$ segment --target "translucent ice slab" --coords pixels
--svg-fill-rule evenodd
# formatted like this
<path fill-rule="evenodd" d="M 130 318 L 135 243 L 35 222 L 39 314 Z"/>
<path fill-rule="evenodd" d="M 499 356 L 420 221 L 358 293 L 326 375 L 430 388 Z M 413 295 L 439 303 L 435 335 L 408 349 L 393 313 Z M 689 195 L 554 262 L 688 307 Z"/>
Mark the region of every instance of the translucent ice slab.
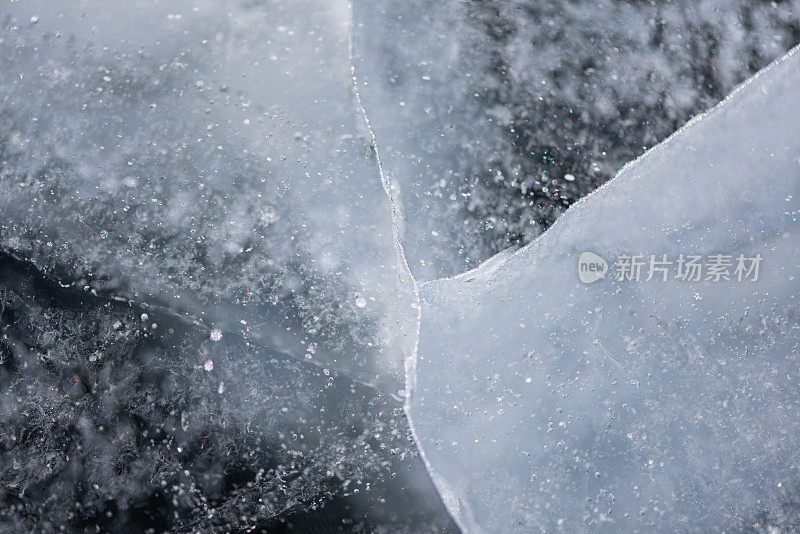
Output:
<path fill-rule="evenodd" d="M 396 276 L 389 203 L 382 188 L 372 150 L 353 103 L 346 3 L 311 0 L 262 2 L 194 0 L 124 2 L 28 0 L 0 7 L 0 174 L 0 245 L 65 280 L 118 297 L 162 305 L 217 327 L 241 331 L 254 340 L 303 359 L 307 358 L 367 381 L 385 381 L 394 392 L 402 386 L 402 360 L 385 352 L 396 328 L 391 321 Z"/>
<path fill-rule="evenodd" d="M 454 1 L 428 2 L 353 1 L 356 52 L 354 62 L 359 84 L 358 90 L 376 136 L 385 172 L 396 187 L 394 194 L 402 214 L 398 221 L 410 270 L 419 281 L 462 272 L 485 256 L 485 251 L 464 245 L 467 230 L 464 204 L 469 202 L 475 172 L 484 171 L 495 156 L 508 153 L 511 149 L 485 103 L 485 77 L 491 77 L 492 59 L 489 53 L 480 53 L 482 34 L 479 27 L 469 24 L 463 3 Z"/>
<path fill-rule="evenodd" d="M 691 117 L 713 105 L 743 81 L 796 43 L 797 13 L 779 3 L 755 3 L 751 1 L 597 2 L 593 0 L 559 1 L 353 0 L 355 45 L 354 59 L 360 95 L 372 125 L 385 171 L 399 187 L 396 198 L 403 211 L 401 232 L 411 270 L 419 281 L 454 275 L 469 269 L 512 244 L 530 242 L 563 213 L 566 207 L 615 175 L 623 165 L 675 131 Z"/>
<path fill-rule="evenodd" d="M 556 224 L 531 245 L 454 278 L 433 281 L 420 286 L 421 318 L 417 356 L 410 361 L 408 411 L 429 469 L 453 516 L 465 532 L 629 532 L 720 531 L 787 522 L 797 518 L 796 496 L 800 488 L 800 321 L 798 314 L 800 280 L 800 56 L 792 52 L 733 93 L 726 101 L 623 169 L 614 180 L 568 210 Z M 700 281 L 677 279 L 680 254 L 702 256 Z M 717 254 L 730 261 L 729 280 L 713 281 Z M 738 257 L 761 258 L 759 273 L 736 271 Z M 644 255 L 640 278 L 625 269 L 625 256 Z M 675 262 L 647 281 L 650 257 Z M 583 252 L 592 252 L 584 272 L 598 273 L 579 280 L 578 260 Z"/>

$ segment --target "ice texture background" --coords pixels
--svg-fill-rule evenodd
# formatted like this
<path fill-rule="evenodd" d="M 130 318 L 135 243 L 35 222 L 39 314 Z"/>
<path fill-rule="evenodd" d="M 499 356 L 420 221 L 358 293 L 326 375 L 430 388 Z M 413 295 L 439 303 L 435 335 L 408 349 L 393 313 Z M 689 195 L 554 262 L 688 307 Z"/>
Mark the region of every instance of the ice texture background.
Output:
<path fill-rule="evenodd" d="M 2 436 L 0 521 L 4 529 L 124 530 L 129 521 L 153 530 L 384 531 L 455 530 L 416 456 L 397 395 L 401 383 L 397 309 L 390 205 L 383 191 L 375 157 L 377 148 L 396 193 L 411 271 L 421 280 L 461 272 L 509 246 L 527 243 L 552 223 L 567 206 L 608 179 L 627 161 L 664 137 L 800 40 L 798 2 L 542 2 L 354 3 L 351 36 L 346 3 L 305 1 L 122 3 L 25 1 L 0 5 L 0 247 L 2 251 Z M 355 65 L 360 99 L 373 127 L 370 133 L 353 98 L 351 65 Z M 222 341 L 208 341 L 218 327 Z"/>
<path fill-rule="evenodd" d="M 356 68 L 362 83 L 359 89 L 375 132 L 385 169 L 399 183 L 399 195 L 406 212 L 404 235 L 411 271 L 421 280 L 461 273 L 505 249 L 532 241 L 575 201 L 612 177 L 621 167 L 719 101 L 744 80 L 799 42 L 798 2 L 712 1 L 631 2 L 417 1 L 406 2 L 355 2 Z"/>
<path fill-rule="evenodd" d="M 800 404 L 798 359 L 800 346 L 800 140 L 800 56 L 794 52 L 753 79 L 718 106 L 622 170 L 612 181 L 575 205 L 531 245 L 455 277 L 428 282 L 420 288 L 422 306 L 419 341 L 407 410 L 431 474 L 464 532 L 622 532 L 731 531 L 762 524 L 764 515 L 784 528 L 796 528 L 800 516 L 796 507 Z M 618 280 L 613 270 L 590 286 L 578 279 L 578 257 L 587 250 L 611 260 L 625 254 L 677 258 L 681 254 L 707 257 L 717 254 L 762 258 L 757 279 L 714 279 L 709 270 L 696 281 L 661 276 Z"/>
<path fill-rule="evenodd" d="M 409 438 L 402 406 L 368 387 L 267 348 L 260 348 L 227 334 L 218 343 L 209 339 L 208 331 L 167 314 L 104 299 L 57 285 L 27 265 L 3 255 L 0 273 L 0 389 L 1 503 L 0 532 L 102 531 L 107 532 L 223 531 L 228 532 L 333 532 L 343 530 L 379 532 L 452 532 L 452 524 L 440 504 Z"/>
<path fill-rule="evenodd" d="M 49 271 L 66 269 L 62 276 L 118 296 L 161 306 L 224 328 L 241 330 L 261 342 L 341 370 L 363 381 L 394 381 L 393 391 L 402 388 L 400 360 L 378 354 L 382 336 L 392 335 L 390 325 L 382 324 L 393 286 L 394 267 L 389 206 L 351 99 L 347 10 L 340 3 L 302 2 L 264 4 L 185 2 L 131 4 L 108 19 L 104 1 L 52 6 L 50 2 L 14 3 L 5 9 L 14 17 L 7 22 L 2 46 L 5 108 L 3 118 L 5 174 L 1 208 L 10 222 L 4 235 L 15 251 Z"/>

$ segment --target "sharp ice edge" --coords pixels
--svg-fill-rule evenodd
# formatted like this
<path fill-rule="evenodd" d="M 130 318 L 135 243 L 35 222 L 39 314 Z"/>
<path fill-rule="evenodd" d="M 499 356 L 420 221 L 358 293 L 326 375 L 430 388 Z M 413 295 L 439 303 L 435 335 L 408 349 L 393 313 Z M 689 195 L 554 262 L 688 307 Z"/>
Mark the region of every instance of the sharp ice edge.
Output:
<path fill-rule="evenodd" d="M 747 87 L 754 83 L 764 75 L 792 57 L 800 48 L 800 44 L 793 48 L 739 85 L 712 108 L 695 116 L 664 140 L 645 152 L 640 156 L 626 163 L 617 173 L 614 179 L 600 186 L 583 197 L 572 205 L 565 214 L 575 210 L 583 204 L 589 201 L 595 195 L 599 194 L 613 182 L 617 182 L 617 177 L 628 174 L 630 168 L 635 166 L 642 160 L 647 158 L 665 148 L 676 139 L 685 134 L 686 130 L 727 104 L 729 100 Z M 480 274 L 486 276 L 488 266 L 493 266 L 493 270 L 499 267 L 509 256 L 520 254 L 536 242 L 543 239 L 546 234 L 555 233 L 564 219 L 563 215 L 558 219 L 532 243 L 524 247 L 516 249 L 512 248 L 504 250 L 484 261 L 479 265 L 471 269 L 456 274 L 423 281 L 418 285 L 420 290 L 431 284 L 449 280 L 457 280 Z"/>
<path fill-rule="evenodd" d="M 475 268 L 455 275 L 418 282 L 409 269 L 400 230 L 401 216 L 399 204 L 392 191 L 393 187 L 399 189 L 399 184 L 392 184 L 382 166 L 377 139 L 360 96 L 354 58 L 354 19 L 352 2 L 348 2 L 350 21 L 349 42 L 353 79 L 354 97 L 358 111 L 368 132 L 375 151 L 377 164 L 384 189 L 392 206 L 393 220 L 393 229 L 399 265 L 413 286 L 414 306 L 417 310 L 415 325 L 409 329 L 413 334 L 413 342 L 406 356 L 406 395 L 405 408 L 412 434 L 419 447 L 421 456 L 448 509 L 460 528 L 466 532 L 480 531 L 471 505 L 458 497 L 458 490 L 452 486 L 433 469 L 424 444 L 420 439 L 415 419 L 411 414 L 411 405 L 416 383 L 417 360 L 422 318 L 422 306 L 420 302 L 420 291 L 448 280 L 465 280 L 476 277 L 487 278 L 513 256 L 522 254 L 536 242 L 522 249 L 502 251 Z M 711 110 L 696 116 L 667 139 L 636 159 L 628 163 L 617 173 L 617 177 L 626 174 L 641 161 L 662 150 L 682 135 L 695 124 L 722 107 L 738 93 L 795 53 L 795 48 L 740 85 Z M 542 240 L 559 231 L 563 219 L 559 220 L 536 241 Z M 575 211 L 579 206 L 591 201 L 592 197 L 607 186 L 603 186 L 580 200 L 570 211 Z"/>
<path fill-rule="evenodd" d="M 495 275 L 498 270 L 507 270 L 504 274 L 513 276 L 514 268 L 518 270 L 522 267 L 521 262 L 525 260 L 537 262 L 537 259 L 532 257 L 535 251 L 559 240 L 559 235 L 570 231 L 568 224 L 577 214 L 598 204 L 615 193 L 622 194 L 627 192 L 624 187 L 642 179 L 634 172 L 650 160 L 657 158 L 659 154 L 679 141 L 690 136 L 693 127 L 710 117 L 717 115 L 732 105 L 738 95 L 746 98 L 745 92 L 750 88 L 749 94 L 753 94 L 760 89 L 766 92 L 770 84 L 774 83 L 777 76 L 790 74 L 776 72 L 780 67 L 791 59 L 797 62 L 796 54 L 798 46 L 742 84 L 720 103 L 711 110 L 696 117 L 666 140 L 625 166 L 612 181 L 578 202 L 549 229 L 533 243 L 498 261 L 493 258 L 477 268 L 451 277 L 441 278 L 420 284 L 418 292 L 426 292 L 434 304 L 439 303 L 441 307 L 433 310 L 433 313 L 454 312 L 452 308 L 464 303 L 452 298 L 452 294 L 465 290 L 464 285 L 476 281 L 484 284 L 499 283 Z M 466 465 L 458 464 L 463 456 L 446 458 L 447 454 L 439 448 L 443 446 L 446 452 L 447 445 L 437 445 L 438 441 L 431 441 L 430 435 L 447 423 L 446 417 L 437 421 L 431 419 L 429 428 L 425 428 L 423 432 L 427 434 L 423 436 L 420 430 L 420 423 L 425 423 L 424 418 L 433 414 L 416 412 L 414 407 L 415 395 L 419 393 L 416 388 L 420 377 L 416 376 L 417 362 L 423 318 L 422 309 L 424 305 L 420 301 L 420 323 L 417 328 L 417 338 L 412 356 L 413 361 L 408 367 L 412 374 L 407 380 L 408 395 L 406 405 L 406 411 L 417 442 L 429 471 L 449 510 L 459 526 L 466 532 L 499 531 L 509 530 L 510 520 L 515 520 L 516 529 L 522 530 L 557 526 L 550 516 L 541 516 L 537 519 L 513 517 L 503 512 L 513 513 L 514 505 L 508 500 L 499 499 L 485 504 L 493 509 L 483 511 L 484 515 L 477 514 L 474 508 L 475 503 L 479 502 L 474 495 L 470 495 L 475 489 L 452 483 L 441 472 L 444 463 L 453 462 L 464 471 L 459 473 L 469 479 L 470 469 L 479 467 L 474 463 Z M 786 229 L 786 216 L 767 216 L 765 220 L 762 216 L 761 222 L 767 235 L 774 237 L 774 233 Z M 437 353 L 436 348 L 441 345 L 443 351 L 450 347 L 443 340 L 438 346 L 435 342 L 429 354 L 428 359 L 454 355 L 446 352 Z M 490 493 L 505 481 L 497 481 L 497 477 L 485 477 L 478 485 L 487 486 Z M 587 530 L 602 529 L 602 523 L 593 525 L 569 523 L 573 528 Z M 441 327 L 437 332 L 444 333 L 443 337 L 456 332 Z M 427 409 L 436 411 L 436 399 L 427 399 L 431 405 Z M 719 521 L 718 513 L 714 512 L 714 517 L 705 518 L 707 527 L 709 521 Z M 723 237 L 722 242 L 729 248 L 737 244 Z M 775 495 L 766 495 L 763 500 L 769 504 L 775 504 L 768 500 Z M 444 471 L 452 474 L 453 466 L 444 466 Z M 432 463 L 429 452 L 436 452 L 437 457 Z M 744 512 L 754 514 L 758 511 L 754 507 Z M 668 525 L 677 519 L 669 516 L 666 520 Z M 466 294 L 466 300 L 471 302 L 474 296 Z M 703 522 L 698 517 L 690 517 L 689 521 L 693 520 Z M 423 370 L 423 378 L 431 379 L 430 375 L 425 375 Z M 605 203 L 607 212 L 612 205 Z M 613 226 L 606 225 L 606 229 L 613 230 Z M 776 202 L 784 200 L 782 197 L 778 199 L 776 194 Z M 709 229 L 719 231 L 722 229 L 713 227 Z M 491 432 L 491 428 L 485 428 L 487 434 Z M 579 504 L 573 503 L 575 507 L 583 508 Z M 787 202 L 792 198 L 791 194 L 786 198 Z M 653 528 L 665 528 L 663 524 Z M 619 507 L 624 507 L 625 503 L 619 503 Z M 645 520 L 638 526 L 645 526 Z M 440 318 L 432 316 L 432 321 Z M 437 289 L 443 294 L 437 295 Z M 518 476 L 512 473 L 506 476 Z M 763 191 L 756 191 L 757 196 Z M 592 232 L 588 226 L 585 230 Z M 532 272 L 536 272 L 535 264 Z M 602 319 L 602 315 L 598 320 L 598 324 Z M 466 440 L 469 436 L 461 436 Z M 521 495 L 523 501 L 526 495 Z M 572 235 L 576 235 L 574 228 Z M 528 473 L 521 473 L 523 477 Z M 635 518 L 632 523 L 637 524 Z M 484 514 L 490 514 L 489 518 Z M 623 519 L 617 516 L 617 520 Z M 647 526 L 653 527 L 653 523 Z M 461 435 L 460 431 L 455 434 Z M 583 228 L 576 231 L 581 232 Z M 662 166 L 666 163 L 662 161 Z"/>
<path fill-rule="evenodd" d="M 407 413 L 410 413 L 411 394 L 415 387 L 418 344 L 420 340 L 421 316 L 420 291 L 449 279 L 441 279 L 419 285 L 409 269 L 401 235 L 402 213 L 391 188 L 397 185 L 390 183 L 381 163 L 378 145 L 359 94 L 353 55 L 353 24 L 352 3 L 348 1 L 349 20 L 348 24 L 349 56 L 353 86 L 354 99 L 357 103 L 357 110 L 363 121 L 373 145 L 378 170 L 384 191 L 391 205 L 392 215 L 392 228 L 396 258 L 398 265 L 401 291 L 405 290 L 411 293 L 410 302 L 406 303 L 413 311 L 411 320 L 406 326 L 410 335 L 411 342 L 404 361 L 406 388 L 405 400 Z M 502 268 L 508 259 L 509 254 L 502 253 L 483 264 L 479 268 L 452 278 L 460 280 L 472 273 L 486 274 L 487 266 L 492 262 L 496 268 Z M 447 483 L 432 470 L 424 450 L 420 447 L 425 462 L 444 495 L 449 507 L 459 505 L 449 497 L 454 489 L 444 487 Z M 409 420 L 415 439 L 419 443 L 413 420 L 409 415 Z M 465 512 L 470 517 L 472 511 L 468 506 Z M 559 227 L 557 222 L 549 234 Z M 517 256 L 523 252 L 519 251 L 511 256 Z M 398 319 L 405 324 L 404 317 Z M 692 124 L 703 117 L 698 117 Z"/>
<path fill-rule="evenodd" d="M 414 347 L 418 341 L 418 336 L 420 317 L 419 294 L 417 282 L 410 270 L 403 246 L 400 231 L 402 216 L 399 205 L 391 188 L 399 186 L 392 183 L 389 177 L 385 172 L 382 164 L 377 140 L 361 98 L 355 64 L 355 21 L 352 0 L 347 0 L 346 4 L 348 16 L 348 53 L 350 65 L 352 92 L 355 108 L 360 121 L 368 136 L 375 159 L 376 166 L 383 190 L 391 206 L 393 243 L 398 274 L 397 287 L 399 294 L 400 306 L 403 307 L 403 296 L 407 290 L 411 290 L 412 302 L 405 304 L 413 309 L 416 316 L 414 334 L 411 339 Z M 395 399 L 402 401 L 404 405 L 408 402 L 409 380 L 414 376 L 413 369 L 414 359 L 411 355 L 415 349 L 410 350 L 404 346 L 404 369 L 406 385 L 402 397 L 392 394 Z M 407 330 L 407 322 L 402 310 L 397 318 L 402 340 Z"/>
<path fill-rule="evenodd" d="M 360 94 L 355 57 L 355 19 L 352 0 L 347 0 L 348 22 L 348 51 L 351 71 L 352 91 L 357 113 L 369 137 L 375 157 L 376 165 L 383 189 L 390 203 L 392 216 L 392 229 L 398 273 L 399 310 L 411 308 L 413 316 L 410 327 L 402 310 L 397 318 L 402 340 L 410 333 L 410 345 L 406 344 L 402 348 L 404 355 L 405 386 L 403 398 L 404 405 L 408 404 L 415 376 L 416 352 L 419 336 L 419 328 L 421 316 L 421 309 L 419 295 L 419 285 L 409 266 L 402 241 L 400 228 L 402 221 L 402 215 L 400 205 L 393 192 L 393 188 L 399 188 L 399 184 L 393 183 L 383 168 L 378 143 Z M 403 302 L 405 293 L 410 290 L 411 294 L 411 302 Z M 410 431 L 414 434 L 413 422 L 409 419 Z M 423 460 L 429 469 L 424 453 L 420 450 Z"/>
<path fill-rule="evenodd" d="M 403 245 L 400 229 L 402 219 L 399 204 L 393 192 L 393 187 L 399 188 L 399 184 L 393 184 L 383 168 L 380 157 L 380 151 L 376 137 L 361 99 L 355 65 L 355 20 L 352 0 L 347 0 L 349 20 L 348 44 L 351 67 L 354 100 L 359 114 L 371 140 L 377 167 L 382 184 L 391 206 L 394 244 L 395 246 L 398 278 L 399 306 L 398 326 L 401 332 L 401 340 L 410 339 L 410 345 L 407 341 L 401 348 L 404 354 L 405 385 L 403 405 L 410 432 L 416 444 L 421 458 L 449 512 L 455 518 L 448 502 L 448 494 L 445 490 L 446 484 L 436 480 L 435 474 L 418 437 L 414 422 L 410 414 L 411 400 L 416 381 L 416 368 L 421 322 L 420 286 L 410 269 Z M 411 290 L 411 302 L 403 302 L 407 290 Z M 413 316 L 409 319 L 403 312 L 404 306 L 407 314 L 410 309 Z"/>

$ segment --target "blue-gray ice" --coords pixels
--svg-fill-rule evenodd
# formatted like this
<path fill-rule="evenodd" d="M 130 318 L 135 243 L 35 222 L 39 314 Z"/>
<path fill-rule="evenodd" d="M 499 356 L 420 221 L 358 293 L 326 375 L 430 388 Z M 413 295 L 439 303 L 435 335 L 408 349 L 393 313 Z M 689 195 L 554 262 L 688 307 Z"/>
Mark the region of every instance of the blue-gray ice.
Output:
<path fill-rule="evenodd" d="M 455 277 L 428 282 L 420 287 L 421 317 L 417 352 L 409 362 L 408 413 L 431 473 L 449 509 L 465 532 L 534 532 L 561 529 L 567 532 L 701 532 L 764 527 L 763 521 L 779 521 L 798 489 L 800 426 L 800 328 L 798 313 L 800 242 L 800 55 L 791 53 L 734 92 L 728 99 L 622 170 L 612 181 L 568 210 L 554 226 L 529 246 Z M 609 261 L 631 253 L 677 260 L 681 255 L 732 256 L 731 280 L 706 280 L 709 266 L 698 282 L 678 280 L 674 277 L 617 281 L 613 263 L 605 277 L 591 284 L 580 283 L 577 261 L 587 250 Z M 733 276 L 738 255 L 762 258 L 758 279 Z"/>

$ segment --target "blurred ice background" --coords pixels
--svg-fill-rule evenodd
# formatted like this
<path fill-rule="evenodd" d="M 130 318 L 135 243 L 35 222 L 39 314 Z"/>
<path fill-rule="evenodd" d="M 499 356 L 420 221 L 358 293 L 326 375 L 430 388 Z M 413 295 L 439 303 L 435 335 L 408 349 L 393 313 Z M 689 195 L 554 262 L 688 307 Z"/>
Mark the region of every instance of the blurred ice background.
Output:
<path fill-rule="evenodd" d="M 54 2 L 33 0 L 2 3 L 0 12 L 0 218 L 2 339 L 0 361 L 2 525 L 8 530 L 125 529 L 129 524 L 160 530 L 445 531 L 455 529 L 417 457 L 401 407 L 403 333 L 395 319 L 407 304 L 398 294 L 389 202 L 382 189 L 375 151 L 393 183 L 410 269 L 420 281 L 459 273 L 505 249 L 530 242 L 574 202 L 800 40 L 800 5 L 796 2 L 354 2 L 352 27 L 345 2 L 297 1 Z"/>

